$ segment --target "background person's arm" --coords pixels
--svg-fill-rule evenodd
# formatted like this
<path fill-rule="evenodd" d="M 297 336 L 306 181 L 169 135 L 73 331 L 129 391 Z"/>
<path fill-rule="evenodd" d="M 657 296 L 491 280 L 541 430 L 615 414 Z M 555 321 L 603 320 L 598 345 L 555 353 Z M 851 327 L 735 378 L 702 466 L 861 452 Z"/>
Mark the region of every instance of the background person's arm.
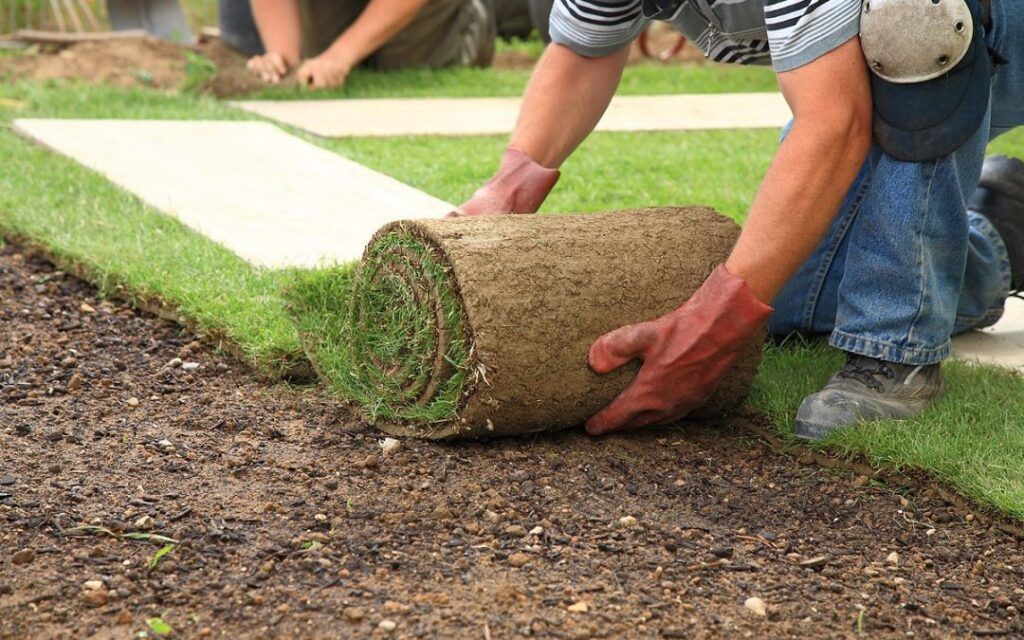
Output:
<path fill-rule="evenodd" d="M 299 68 L 298 75 L 301 85 L 313 88 L 328 88 L 342 85 L 352 69 L 397 35 L 412 22 L 426 4 L 427 0 L 371 0 L 355 22 L 337 38 L 329 48 L 318 56 L 307 61 Z"/>
<path fill-rule="evenodd" d="M 301 21 L 297 0 L 250 0 L 253 14 L 266 54 L 252 57 L 247 64 L 248 69 L 265 81 L 271 83 L 278 83 L 301 59 Z"/>

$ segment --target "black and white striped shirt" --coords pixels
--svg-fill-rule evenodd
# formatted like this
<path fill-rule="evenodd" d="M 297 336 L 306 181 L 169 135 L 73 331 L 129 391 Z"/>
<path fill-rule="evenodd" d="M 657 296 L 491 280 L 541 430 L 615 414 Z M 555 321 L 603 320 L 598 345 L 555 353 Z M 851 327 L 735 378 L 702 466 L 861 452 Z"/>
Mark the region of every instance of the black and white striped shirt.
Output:
<path fill-rule="evenodd" d="M 679 9 L 667 20 L 712 59 L 720 62 L 744 64 L 771 64 L 778 73 L 805 65 L 839 46 L 858 34 L 861 0 L 680 0 Z M 651 0 L 555 0 L 550 19 L 550 29 L 552 40 L 588 57 L 598 57 L 612 53 L 627 45 L 645 29 L 655 11 Z"/>

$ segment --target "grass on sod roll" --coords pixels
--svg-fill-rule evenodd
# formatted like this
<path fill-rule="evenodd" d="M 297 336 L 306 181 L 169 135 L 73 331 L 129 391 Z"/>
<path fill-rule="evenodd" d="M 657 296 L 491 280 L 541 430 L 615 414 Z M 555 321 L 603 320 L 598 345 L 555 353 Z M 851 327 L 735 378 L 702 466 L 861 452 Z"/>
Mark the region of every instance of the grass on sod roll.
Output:
<path fill-rule="evenodd" d="M 255 270 L 222 248 L 147 207 L 74 162 L 35 147 L 5 130 L 14 117 L 79 117 L 248 119 L 210 99 L 151 91 L 8 83 L 0 89 L 0 228 L 31 238 L 70 263 L 85 265 L 100 285 L 133 296 L 156 296 L 191 319 L 196 329 L 240 344 L 250 362 L 267 372 L 281 371 L 282 362 L 299 354 L 299 338 L 287 315 L 280 289 L 294 282 L 294 275 Z M 1024 380 L 1000 370 L 950 363 L 946 368 L 949 384 L 948 396 L 917 419 L 894 424 L 881 423 L 852 430 L 822 446 L 898 468 L 924 470 L 968 496 L 1024 519 L 1024 399 Z M 772 131 L 720 131 L 675 133 L 603 133 L 594 135 L 566 165 L 563 178 L 545 206 L 545 211 L 588 211 L 664 204 L 707 203 L 741 220 L 777 143 Z M 322 141 L 302 137 L 387 173 L 448 201 L 461 201 L 492 172 L 504 143 L 504 138 L 447 139 L 434 137 Z M 818 388 L 840 365 L 841 355 L 819 343 L 768 348 L 751 400 L 753 405 L 777 423 L 782 433 L 790 433 L 792 416 L 804 395 Z M 328 272 L 299 272 L 304 281 L 320 279 L 321 295 L 343 295 L 344 278 Z M 1024 157 L 1024 131 L 1008 134 L 993 143 L 991 151 Z M 395 78 L 388 76 L 365 95 L 389 95 Z M 330 327 L 302 327 L 327 331 Z"/>
<path fill-rule="evenodd" d="M 334 394 L 358 404 L 369 420 L 424 425 L 454 421 L 470 380 L 471 344 L 465 325 L 464 311 L 454 287 L 449 267 L 430 245 L 411 235 L 392 232 L 374 241 L 360 267 L 360 277 L 353 282 L 356 269 L 351 266 L 295 272 L 286 296 L 307 352 L 314 353 L 321 379 Z M 451 366 L 451 375 L 434 381 L 435 357 L 440 356 Z M 447 339 L 438 341 L 439 330 Z M 418 400 L 429 390 L 424 402 Z M 338 313 L 323 313 L 332 308 Z"/>

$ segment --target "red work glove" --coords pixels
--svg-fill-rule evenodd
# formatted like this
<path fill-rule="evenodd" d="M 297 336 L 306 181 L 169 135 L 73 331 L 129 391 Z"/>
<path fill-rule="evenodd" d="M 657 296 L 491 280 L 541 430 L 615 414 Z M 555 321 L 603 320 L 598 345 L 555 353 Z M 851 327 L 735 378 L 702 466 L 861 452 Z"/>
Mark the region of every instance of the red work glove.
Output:
<path fill-rule="evenodd" d="M 589 351 L 590 366 L 598 374 L 608 373 L 636 359 L 641 359 L 642 365 L 635 379 L 615 400 L 587 421 L 585 430 L 593 436 L 616 430 L 676 421 L 706 401 L 769 316 L 772 308 L 755 297 L 744 280 L 728 272 L 724 266 L 718 266 L 689 300 L 679 308 L 655 320 L 626 326 L 604 335 L 594 342 Z"/>
<path fill-rule="evenodd" d="M 559 179 L 560 173 L 557 169 L 549 169 L 539 164 L 523 151 L 513 147 L 507 147 L 497 172 L 485 185 L 476 191 L 473 197 L 448 216 L 472 216 L 490 214 L 510 214 L 535 213 Z"/>

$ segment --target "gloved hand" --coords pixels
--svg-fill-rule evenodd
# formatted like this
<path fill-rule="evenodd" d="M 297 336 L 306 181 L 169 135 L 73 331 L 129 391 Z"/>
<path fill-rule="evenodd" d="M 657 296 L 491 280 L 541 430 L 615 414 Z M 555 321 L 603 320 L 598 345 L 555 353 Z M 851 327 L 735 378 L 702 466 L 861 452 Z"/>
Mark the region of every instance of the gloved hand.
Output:
<path fill-rule="evenodd" d="M 535 213 L 559 179 L 560 173 L 557 169 L 549 169 L 537 163 L 524 152 L 514 147 L 507 147 L 496 174 L 483 186 L 475 192 L 471 199 L 449 214 L 450 217 L 483 215 L 488 214 L 508 214 Z"/>
<path fill-rule="evenodd" d="M 687 302 L 677 309 L 655 320 L 622 327 L 597 339 L 590 348 L 589 361 L 592 369 L 599 374 L 608 373 L 636 359 L 641 359 L 642 365 L 634 381 L 612 403 L 587 420 L 586 431 L 594 436 L 616 430 L 676 421 L 706 401 L 772 312 L 772 308 L 755 297 L 744 280 L 728 272 L 724 266 L 718 266 Z"/>

